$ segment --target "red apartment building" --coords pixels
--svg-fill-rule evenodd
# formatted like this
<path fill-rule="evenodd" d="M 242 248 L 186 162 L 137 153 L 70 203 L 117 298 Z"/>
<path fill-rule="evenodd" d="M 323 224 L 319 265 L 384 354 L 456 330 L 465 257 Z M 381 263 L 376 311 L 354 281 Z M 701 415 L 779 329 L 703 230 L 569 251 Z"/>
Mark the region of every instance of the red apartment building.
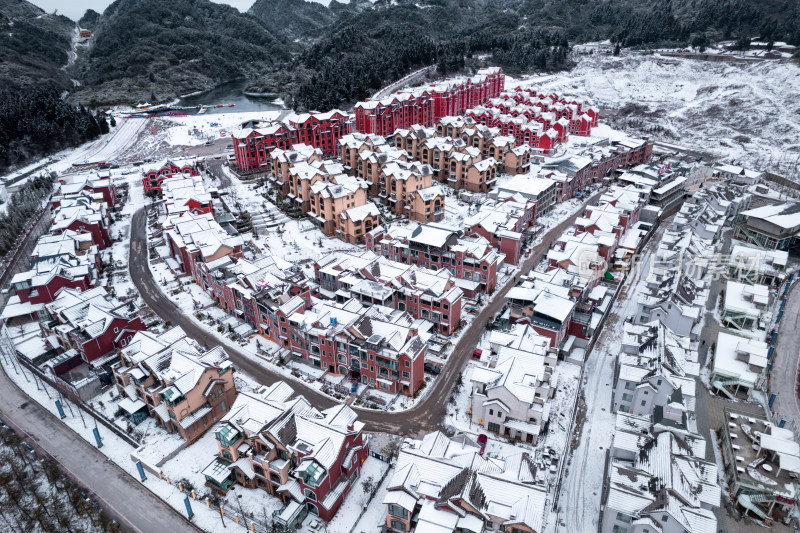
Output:
<path fill-rule="evenodd" d="M 456 284 L 469 297 L 473 297 L 478 293 L 489 293 L 495 289 L 497 281 L 497 273 L 504 260 L 504 255 L 496 251 L 487 240 L 476 237 L 464 237 L 462 231 L 433 224 L 410 225 L 394 228 L 390 231 L 381 226 L 366 235 L 365 242 L 367 248 L 376 254 L 396 262 L 434 269 L 447 269 L 456 280 Z"/>
<path fill-rule="evenodd" d="M 97 287 L 84 292 L 67 288 L 61 290 L 54 301 L 45 305 L 44 316 L 40 326 L 45 337 L 54 336 L 63 350 L 76 349 L 85 362 L 90 363 L 115 353 L 116 349 L 126 347 L 137 331 L 146 330 L 145 325 L 130 302 L 123 302 L 110 297 L 104 288 Z"/>
<path fill-rule="evenodd" d="M 283 347 L 315 366 L 357 382 L 389 392 L 413 396 L 424 381 L 424 364 L 426 344 L 419 335 L 433 326 L 429 321 L 414 318 L 407 312 L 398 313 L 393 309 L 380 306 L 364 307 L 360 301 L 352 299 L 344 303 L 317 302 L 312 308 L 304 298 L 296 296 L 276 309 L 274 321 L 265 331 Z"/>
<path fill-rule="evenodd" d="M 110 237 L 107 226 L 107 213 L 104 204 L 93 203 L 84 197 L 78 201 L 66 200 L 60 206 L 52 211 L 52 225 L 49 232 L 53 235 L 59 235 L 69 231 L 79 234 L 91 234 L 93 244 L 97 245 L 98 250 L 102 250 L 110 245 Z"/>
<path fill-rule="evenodd" d="M 431 126 L 441 117 L 460 115 L 470 108 L 482 104 L 488 100 L 497 97 L 504 89 L 505 76 L 499 67 L 480 69 L 476 76 L 445 81 L 420 90 L 396 94 L 382 100 L 359 102 L 355 107 L 355 129 L 360 133 L 377 134 L 385 137 L 393 134 L 398 129 L 407 129 L 416 124 Z"/>
<path fill-rule="evenodd" d="M 116 191 L 111 181 L 110 176 L 107 171 L 98 172 L 96 176 L 84 175 L 80 175 L 69 177 L 60 177 L 51 201 L 51 205 L 55 208 L 60 206 L 63 199 L 84 193 L 92 195 L 97 194 L 101 196 L 104 203 L 109 207 L 113 207 L 117 203 L 116 195 Z"/>
<path fill-rule="evenodd" d="M 28 271 L 16 274 L 10 283 L 20 302 L 34 304 L 42 304 L 52 302 L 60 290 L 65 287 L 85 291 L 93 287 L 93 282 L 89 265 L 60 259 L 55 265 L 47 265 L 46 269 L 35 267 Z"/>
<path fill-rule="evenodd" d="M 295 144 L 305 144 L 322 151 L 324 157 L 335 157 L 338 152 L 340 138 L 352 132 L 353 124 L 350 116 L 338 110 L 334 110 L 327 113 L 314 113 L 292 114 L 282 122 L 274 122 L 259 128 L 258 121 L 252 121 L 243 125 L 242 129 L 232 135 L 236 168 L 242 173 L 265 172 L 271 168 L 271 152 L 273 148 L 288 149 Z"/>

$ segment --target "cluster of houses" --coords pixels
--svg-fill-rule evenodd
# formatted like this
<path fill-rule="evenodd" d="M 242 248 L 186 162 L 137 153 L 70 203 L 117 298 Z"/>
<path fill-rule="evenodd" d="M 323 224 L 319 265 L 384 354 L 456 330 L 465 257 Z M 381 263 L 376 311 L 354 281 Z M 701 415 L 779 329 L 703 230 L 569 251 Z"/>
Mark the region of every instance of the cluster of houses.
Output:
<path fill-rule="evenodd" d="M 775 335 L 768 333 L 777 319 L 773 315 L 774 288 L 783 284 L 788 255 L 779 239 L 760 240 L 754 235 L 799 223 L 790 216 L 796 206 L 769 202 L 748 193 L 747 184 L 728 178 L 723 183 L 698 189 L 681 207 L 641 273 L 636 311 L 624 325 L 624 335 L 616 364 L 613 410 L 616 414 L 616 429 L 607 470 L 602 532 L 680 527 L 686 530 L 717 530 L 713 509 L 721 505 L 717 477 L 724 478 L 732 499 L 744 513 L 768 523 L 786 518 L 794 503 L 800 448 L 790 432 L 765 419 L 725 409 L 724 423 L 720 429 L 724 473 L 707 451 L 705 436 L 698 435 L 695 414 L 696 384 L 700 382 L 699 347 L 709 343 L 709 386 L 713 392 L 729 399 L 747 399 L 766 382 Z M 700 330 L 713 282 L 720 283 L 719 329 L 714 339 L 703 338 Z M 732 240 L 729 253 L 722 255 L 723 226 L 735 226 L 735 235 L 748 234 L 752 240 Z M 663 471 L 663 464 L 671 465 L 670 471 Z"/>
<path fill-rule="evenodd" d="M 481 364 L 474 369 L 471 379 L 470 410 L 471 421 L 490 432 L 535 445 L 552 418 L 550 401 L 554 398 L 560 379 L 558 361 L 566 356 L 582 353 L 610 306 L 616 286 L 607 281 L 614 276 L 607 272 L 622 246 L 632 246 L 627 252 L 634 254 L 650 227 L 639 221 L 640 214 L 648 204 L 648 195 L 629 186 L 613 185 L 598 200 L 597 205 L 587 207 L 584 216 L 557 238 L 540 266 L 521 277 L 518 283 L 506 293 L 507 304 L 494 319 L 488 339 L 489 348 L 480 354 Z"/>
<path fill-rule="evenodd" d="M 527 145 L 516 147 L 517 140 L 468 117 L 444 116 L 431 127 L 416 125 L 394 131 L 393 139 L 370 133 L 350 133 L 338 140 L 338 160 L 326 159 L 323 151 L 305 142 L 274 148 L 268 153 L 269 180 L 279 195 L 313 220 L 321 230 L 350 243 L 364 244 L 367 253 L 333 254 L 315 263 L 315 280 L 274 257 L 244 258 L 244 242 L 214 221 L 214 211 L 204 212 L 193 203 L 190 208 L 167 207 L 168 216 L 163 225 L 165 243 L 170 247 L 169 265 L 176 272 L 189 275 L 227 311 L 236 315 L 285 350 L 332 375 L 393 393 L 415 394 L 421 385 L 426 361 L 438 367 L 442 361 L 412 340 L 415 336 L 452 335 L 461 325 L 466 299 L 494 292 L 502 264 L 519 265 L 525 255 L 524 248 L 537 234 L 536 218 L 619 167 L 648 159 L 653 145 L 645 141 L 592 147 L 595 158 L 571 176 L 560 167 L 530 174 L 531 148 Z M 594 308 L 606 294 L 600 287 L 592 293 L 594 301 L 584 301 L 613 259 L 620 239 L 633 248 L 645 230 L 636 227 L 641 207 L 648 202 L 648 193 L 617 188 L 588 212 L 551 253 L 551 269 L 565 270 L 574 281 L 566 282 L 556 273 L 539 273 L 514 291 L 519 294 L 502 318 L 507 324 L 542 322 L 540 334 L 553 336 L 552 344 L 561 350 L 570 330 L 583 340 L 591 336 Z M 441 224 L 444 207 L 444 184 L 472 192 L 489 192 L 489 197 L 457 228 Z M 186 207 L 191 192 L 202 190 L 194 173 L 174 164 L 155 173 L 177 177 L 160 183 L 166 199 L 179 198 L 174 204 Z M 364 321 L 391 323 L 391 347 L 374 341 L 371 348 L 360 343 L 372 336 L 359 331 Z M 593 246 L 601 258 L 585 273 L 580 255 Z M 546 324 L 532 311 L 535 297 L 541 309 L 558 316 Z M 342 354 L 328 338 L 348 337 L 341 347 L 359 342 Z M 575 314 L 570 304 L 558 305 L 567 286 L 567 302 L 580 300 L 581 310 Z M 496 187 L 498 172 L 515 175 L 515 179 Z M 404 223 L 381 223 L 385 216 L 403 217 Z M 585 168 L 605 168 L 602 174 L 586 172 Z"/>
<path fill-rule="evenodd" d="M 212 428 L 218 447 L 217 454 L 202 471 L 208 487 L 224 495 L 235 483 L 248 488 L 259 488 L 282 501 L 283 507 L 273 513 L 272 522 L 293 530 L 309 513 L 330 521 L 348 493 L 359 480 L 361 466 L 368 453 L 369 444 L 356 413 L 343 403 L 324 411 L 317 410 L 302 396 L 295 396 L 292 388 L 282 381 L 248 391 L 237 389 L 233 367 L 223 347 L 204 349 L 177 326 L 160 334 L 144 331 L 137 332 L 126 346 L 121 348 L 112 367 L 115 385 L 120 397 L 119 407 L 131 422 L 137 424 L 148 418 L 167 432 L 179 434 L 189 445 Z"/>
<path fill-rule="evenodd" d="M 701 190 L 681 206 L 656 249 L 639 267 L 636 312 L 624 322 L 624 332 L 616 362 L 612 410 L 616 415 L 616 425 L 604 487 L 603 532 L 654 530 L 717 531 L 717 521 L 713 510 L 720 506 L 721 490 L 717 483 L 717 465 L 707 452 L 706 437 L 698 433 L 695 411 L 696 383 L 700 373 L 698 350 L 700 346 L 699 327 L 704 314 L 714 269 L 712 264 L 722 245 L 721 232 L 727 218 Z M 646 182 L 655 192 L 662 186 Z M 648 178 L 631 176 L 639 184 Z"/>
<path fill-rule="evenodd" d="M 587 206 L 581 216 L 554 241 L 543 262 L 506 294 L 507 304 L 495 320 L 496 325 L 506 327 L 517 324 L 529 324 L 539 334 L 548 337 L 550 346 L 565 355 L 591 338 L 607 308 L 607 300 L 615 289 L 604 282 L 615 279 L 609 270 L 624 264 L 636 253 L 652 224 L 640 220 L 642 214 L 648 206 L 649 196 L 648 191 L 614 183 L 598 197 L 596 205 Z"/>
<path fill-rule="evenodd" d="M 547 93 L 532 87 L 518 87 L 513 91 L 508 91 L 486 102 L 467 111 L 466 114 L 482 125 L 499 129 L 502 134 L 513 138 L 518 146 L 528 145 L 538 154 L 551 154 L 559 143 L 565 142 L 571 134 L 590 137 L 592 128 L 598 125 L 598 110 L 575 98 L 569 98 L 553 93 Z"/>
<path fill-rule="evenodd" d="M 146 328 L 133 301 L 120 299 L 99 283 L 99 274 L 106 266 L 102 259 L 103 253 L 111 244 L 108 227 L 111 221 L 111 211 L 116 208 L 119 198 L 107 172 L 60 177 L 50 204 L 51 224 L 49 232 L 39 237 L 30 256 L 29 269 L 12 276 L 9 287 L 11 295 L 1 317 L 10 325 L 35 319 L 39 321 L 40 334 L 37 343 L 28 343 L 20 353 L 35 364 L 45 363 L 52 373 L 59 376 L 80 366 L 89 367 L 100 374 L 112 361 L 118 349 L 127 345 L 135 334 Z"/>

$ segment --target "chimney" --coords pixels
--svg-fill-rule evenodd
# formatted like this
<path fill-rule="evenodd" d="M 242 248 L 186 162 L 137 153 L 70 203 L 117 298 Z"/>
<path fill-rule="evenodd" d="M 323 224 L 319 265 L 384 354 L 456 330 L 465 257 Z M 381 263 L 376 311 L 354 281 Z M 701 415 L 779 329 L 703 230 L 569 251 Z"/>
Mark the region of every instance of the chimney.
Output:
<path fill-rule="evenodd" d="M 354 431 L 354 425 L 353 423 L 349 423 L 347 426 L 347 430 L 350 431 Z"/>

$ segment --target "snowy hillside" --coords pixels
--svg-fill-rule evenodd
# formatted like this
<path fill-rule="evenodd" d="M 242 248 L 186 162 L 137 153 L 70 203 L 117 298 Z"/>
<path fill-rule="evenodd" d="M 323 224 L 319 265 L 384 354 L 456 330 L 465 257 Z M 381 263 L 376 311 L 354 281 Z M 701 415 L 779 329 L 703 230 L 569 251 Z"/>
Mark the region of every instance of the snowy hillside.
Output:
<path fill-rule="evenodd" d="M 689 147 L 718 154 L 722 158 L 731 158 L 750 166 L 769 171 L 800 181 L 800 101 L 796 97 L 800 68 L 795 64 L 783 61 L 762 61 L 750 63 L 710 62 L 655 55 L 631 55 L 618 56 L 580 56 L 578 66 L 570 72 L 533 79 L 533 85 L 583 97 L 599 106 L 602 116 L 611 126 Z"/>

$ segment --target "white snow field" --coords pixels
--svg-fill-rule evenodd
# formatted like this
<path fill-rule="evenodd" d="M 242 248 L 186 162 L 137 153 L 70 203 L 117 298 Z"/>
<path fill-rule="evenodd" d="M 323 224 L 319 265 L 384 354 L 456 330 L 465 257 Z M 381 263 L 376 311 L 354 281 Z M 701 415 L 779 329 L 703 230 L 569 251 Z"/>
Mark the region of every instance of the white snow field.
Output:
<path fill-rule="evenodd" d="M 578 64 L 572 71 L 522 80 L 508 80 L 507 87 L 530 85 L 581 97 L 599 107 L 602 120 L 614 128 L 627 130 L 634 135 L 648 135 L 654 139 L 716 154 L 722 159 L 733 159 L 738 163 L 755 169 L 771 171 L 800 182 L 800 99 L 796 98 L 800 69 L 796 64 L 783 60 L 768 60 L 745 63 L 704 61 L 656 54 L 647 55 L 624 51 L 619 57 L 600 54 L 577 56 Z"/>

